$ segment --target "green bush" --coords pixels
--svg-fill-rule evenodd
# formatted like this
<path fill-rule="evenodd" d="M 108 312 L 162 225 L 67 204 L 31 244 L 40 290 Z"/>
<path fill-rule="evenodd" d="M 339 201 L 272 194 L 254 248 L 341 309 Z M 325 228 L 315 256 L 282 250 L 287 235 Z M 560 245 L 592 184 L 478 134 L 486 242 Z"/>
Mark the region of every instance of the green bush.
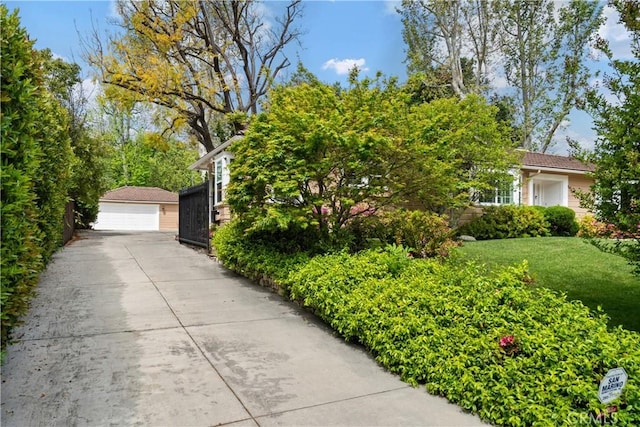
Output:
<path fill-rule="evenodd" d="M 1 221 L 2 244 L 1 248 L 2 270 L 1 311 L 2 327 L 1 338 L 3 346 L 7 339 L 10 328 L 17 323 L 19 316 L 26 312 L 31 294 L 42 266 L 41 250 L 39 244 L 42 239 L 42 233 L 36 225 L 38 216 L 33 178 L 38 172 L 41 161 L 38 151 L 39 146 L 33 124 L 38 120 L 39 112 L 33 95 L 36 91 L 34 70 L 36 69 L 31 53 L 33 42 L 28 41 L 25 30 L 19 27 L 19 20 L 16 12 L 9 15 L 5 5 L 0 5 L 1 20 L 0 25 L 2 47 L 1 76 L 2 99 L 1 106 L 1 142 L 2 165 L 0 169 L 2 206 Z"/>
<path fill-rule="evenodd" d="M 546 236 L 549 235 L 548 225 L 542 212 L 535 207 L 527 206 L 504 205 L 500 206 L 488 206 L 483 209 L 483 214 L 470 222 L 459 227 L 457 233 L 460 235 L 470 235 L 480 240 Z"/>
<path fill-rule="evenodd" d="M 255 279 L 269 272 L 296 299 L 311 309 L 347 339 L 364 344 L 382 365 L 412 384 L 425 384 L 429 392 L 443 396 L 494 424 L 512 426 L 589 424 L 591 419 L 615 409 L 609 420 L 623 426 L 639 425 L 640 418 L 640 335 L 621 328 L 608 330 L 605 316 L 592 314 L 579 302 L 571 302 L 547 289 L 532 286 L 524 265 L 489 274 L 484 268 L 474 264 L 410 258 L 408 250 L 398 246 L 374 249 L 351 255 L 346 252 L 309 258 L 305 255 L 287 255 L 244 240 L 242 230 L 232 223 L 216 231 L 214 238 L 220 259 L 227 265 Z M 621 398 L 610 405 L 601 404 L 597 399 L 599 381 L 610 368 L 624 367 L 630 377 Z"/>
<path fill-rule="evenodd" d="M 287 253 L 264 241 L 264 236 L 246 235 L 240 222 L 234 220 L 230 223 L 214 229 L 212 236 L 212 244 L 216 256 L 229 268 L 252 280 L 259 281 L 266 278 L 280 282 L 298 265 L 307 261 L 309 257 L 305 252 Z M 279 240 L 275 239 L 272 243 Z"/>
<path fill-rule="evenodd" d="M 580 302 L 570 302 L 548 290 L 531 286 L 524 266 L 505 270 L 491 277 L 481 268 L 473 264 L 457 265 L 426 260 L 407 260 L 407 252 L 393 248 L 389 250 L 370 250 L 354 256 L 340 254 L 314 258 L 289 276 L 287 280 L 292 296 L 314 311 L 347 339 L 360 342 L 370 349 L 380 363 L 412 384 L 424 383 L 431 393 L 441 395 L 497 425 L 569 425 L 606 411 L 607 407 L 598 401 L 598 383 L 608 369 L 620 366 L 625 368 L 630 378 L 614 416 L 618 425 L 637 425 L 640 421 L 640 335 L 620 328 L 608 332 L 605 316 L 594 316 Z"/>
<path fill-rule="evenodd" d="M 579 225 L 576 219 L 575 213 L 571 208 L 560 206 L 554 206 L 544 209 L 543 214 L 549 226 L 550 233 L 554 236 L 575 236 L 579 229 Z"/>
<path fill-rule="evenodd" d="M 346 246 L 353 252 L 389 245 L 401 245 L 409 249 L 412 256 L 420 258 L 447 257 L 451 249 L 460 244 L 453 239 L 454 233 L 449 226 L 446 216 L 439 215 L 435 213 L 425 211 L 398 209 L 389 210 L 379 211 L 372 215 L 358 217 L 348 223 L 344 231 L 349 237 L 350 244 Z"/>
<path fill-rule="evenodd" d="M 424 258 L 439 257 L 447 257 L 451 249 L 459 244 L 452 239 L 453 232 L 448 225 L 448 221 L 446 217 L 434 213 L 423 211 L 408 211 L 400 209 L 386 213 L 382 217 L 382 224 L 383 242 L 392 243 L 409 248 L 413 256 Z"/>

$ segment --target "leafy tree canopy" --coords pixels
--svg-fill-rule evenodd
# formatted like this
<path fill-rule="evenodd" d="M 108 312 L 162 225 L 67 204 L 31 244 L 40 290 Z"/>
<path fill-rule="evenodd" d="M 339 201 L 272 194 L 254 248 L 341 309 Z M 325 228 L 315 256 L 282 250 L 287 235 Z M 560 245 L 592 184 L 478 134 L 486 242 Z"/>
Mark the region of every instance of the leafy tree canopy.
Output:
<path fill-rule="evenodd" d="M 495 119 L 496 110 L 476 95 L 463 99 L 443 99 L 420 105 L 413 105 L 408 94 L 392 79 L 358 79 L 357 70 L 350 75 L 349 87 L 342 89 L 322 83 L 303 69 L 289 86 L 278 86 L 271 92 L 264 111 L 251 123 L 245 137 L 231 148 L 236 153 L 227 200 L 251 231 L 268 231 L 293 228 L 318 230 L 321 238 L 329 242 L 344 232 L 355 218 L 370 215 L 385 207 L 416 203 L 432 211 L 443 212 L 448 208 L 468 205 L 470 190 L 488 187 L 490 180 L 505 172 L 516 161 L 510 153 L 511 144 L 504 128 Z"/>
<path fill-rule="evenodd" d="M 202 176 L 196 171 L 189 170 L 188 166 L 198 159 L 198 150 L 176 141 L 171 141 L 154 132 L 147 132 L 139 135 L 134 139 L 123 145 L 111 145 L 108 150 L 107 160 L 108 166 L 107 184 L 109 188 L 115 188 L 127 185 L 157 187 L 175 192 L 179 190 L 202 182 Z"/>
<path fill-rule="evenodd" d="M 214 131 L 218 122 L 230 122 L 236 129 L 243 128 L 247 113 L 256 113 L 259 99 L 265 95 L 272 81 L 290 63 L 283 51 L 286 45 L 298 38 L 298 31 L 294 22 L 301 12 L 301 0 L 292 0 L 282 8 L 282 13 L 273 22 L 269 22 L 263 7 L 258 1 L 244 1 L 120 0 L 116 2 L 122 31 L 110 39 L 105 46 L 96 33 L 90 43 L 88 59 L 96 68 L 100 80 L 105 84 L 123 89 L 113 94 L 155 104 L 161 107 L 162 114 L 171 118 L 167 128 L 175 129 L 186 125 L 208 152 L 218 143 Z"/>
<path fill-rule="evenodd" d="M 595 179 L 591 194 L 582 194 L 582 203 L 594 211 L 600 220 L 613 224 L 627 236 L 636 236 L 635 244 L 617 245 L 617 251 L 631 260 L 637 266 L 636 270 L 640 275 L 640 1 L 628 1 L 614 0 L 609 3 L 620 13 L 620 22 L 625 25 L 630 35 L 633 59 L 616 59 L 605 40 L 599 40 L 598 47 L 608 58 L 614 72 L 603 80 L 611 98 L 594 92 L 589 99 L 589 105 L 595 117 L 595 126 L 598 136 L 593 152 L 583 156 L 597 166 L 593 175 Z"/>

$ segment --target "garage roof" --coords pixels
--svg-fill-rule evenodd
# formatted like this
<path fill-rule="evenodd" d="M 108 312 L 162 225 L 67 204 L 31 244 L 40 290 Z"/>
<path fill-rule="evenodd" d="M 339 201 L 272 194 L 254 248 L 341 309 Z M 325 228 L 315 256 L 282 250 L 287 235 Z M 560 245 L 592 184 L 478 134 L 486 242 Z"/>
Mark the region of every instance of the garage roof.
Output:
<path fill-rule="evenodd" d="M 107 191 L 99 201 L 136 202 L 157 203 L 178 203 L 178 194 L 156 187 L 125 186 L 113 190 Z"/>

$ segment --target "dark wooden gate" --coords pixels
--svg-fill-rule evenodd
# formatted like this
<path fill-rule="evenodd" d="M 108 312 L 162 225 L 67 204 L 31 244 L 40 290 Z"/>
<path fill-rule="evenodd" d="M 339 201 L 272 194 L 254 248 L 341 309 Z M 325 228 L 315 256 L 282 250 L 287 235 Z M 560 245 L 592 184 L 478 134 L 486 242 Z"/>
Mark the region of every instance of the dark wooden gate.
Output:
<path fill-rule="evenodd" d="M 180 190 L 179 195 L 179 242 L 186 243 L 209 248 L 209 204 L 208 183 L 206 183 Z"/>

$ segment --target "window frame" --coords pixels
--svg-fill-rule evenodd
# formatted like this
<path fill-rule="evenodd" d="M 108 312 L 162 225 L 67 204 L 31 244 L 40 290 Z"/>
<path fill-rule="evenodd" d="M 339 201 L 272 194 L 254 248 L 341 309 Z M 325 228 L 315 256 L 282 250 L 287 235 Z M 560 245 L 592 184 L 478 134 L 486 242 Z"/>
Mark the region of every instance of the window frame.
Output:
<path fill-rule="evenodd" d="M 501 194 L 502 190 L 500 186 L 493 188 L 494 196 L 492 201 L 482 201 L 483 193 L 481 193 L 476 203 L 480 206 L 491 206 L 514 205 L 521 205 L 522 189 L 521 191 L 522 179 L 521 170 L 512 169 L 508 172 L 513 178 L 510 188 L 510 202 L 505 202 L 501 200 Z M 505 189 L 508 182 L 504 182 Z"/>

